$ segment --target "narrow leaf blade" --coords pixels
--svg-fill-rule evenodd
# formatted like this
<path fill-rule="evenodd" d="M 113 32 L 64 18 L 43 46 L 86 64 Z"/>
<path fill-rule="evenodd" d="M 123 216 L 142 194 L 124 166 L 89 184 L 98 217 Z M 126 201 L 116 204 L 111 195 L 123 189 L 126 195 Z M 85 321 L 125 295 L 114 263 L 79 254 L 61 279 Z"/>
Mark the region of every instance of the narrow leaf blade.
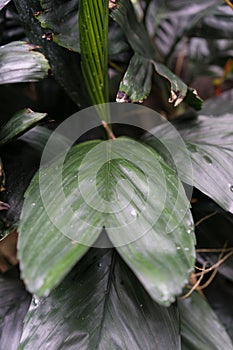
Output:
<path fill-rule="evenodd" d="M 33 111 L 29 109 L 25 109 L 16 113 L 5 125 L 1 127 L 0 134 L 0 145 L 6 144 L 14 138 L 18 136 L 22 133 L 26 131 L 30 128 L 36 123 L 42 119 L 46 116 L 46 113 L 41 113 L 33 112 Z"/>
<path fill-rule="evenodd" d="M 95 0 L 80 0 L 79 13 L 79 21 L 80 43 L 82 62 L 81 60 L 83 74 L 88 91 L 92 100 L 93 104 L 102 104 L 108 101 L 108 1 L 102 0 L 97 4 Z"/>

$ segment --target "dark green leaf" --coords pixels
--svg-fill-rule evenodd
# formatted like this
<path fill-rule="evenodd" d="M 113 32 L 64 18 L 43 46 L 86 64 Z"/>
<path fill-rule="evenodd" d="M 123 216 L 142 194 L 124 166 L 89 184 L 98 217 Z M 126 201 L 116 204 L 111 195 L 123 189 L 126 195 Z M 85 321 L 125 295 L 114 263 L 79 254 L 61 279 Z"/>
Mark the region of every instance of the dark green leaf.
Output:
<path fill-rule="evenodd" d="M 49 0 L 41 0 L 40 3 L 43 10 L 34 16 L 39 20 L 42 27 L 52 30 L 54 32 L 53 36 L 53 40 L 58 44 L 73 51 L 80 52 L 79 34 L 78 25 L 78 10 L 79 0 L 71 0 L 67 1 L 57 0 L 53 1 Z"/>
<path fill-rule="evenodd" d="M 171 0 L 165 1 L 159 0 L 157 1 L 152 1 L 149 6 L 146 17 L 146 21 L 149 32 L 155 41 L 156 44 L 161 53 L 167 58 L 175 54 L 177 55 L 180 50 L 181 49 L 177 46 L 180 41 L 184 40 L 185 36 L 194 28 L 207 16 L 216 11 L 216 7 L 220 4 L 218 0 L 208 0 L 204 2 L 200 0 L 195 1 L 195 3 L 191 0 L 184 1 L 180 0 L 175 1 Z"/>
<path fill-rule="evenodd" d="M 192 231 L 192 218 L 188 209 L 189 205 L 183 189 L 174 171 L 170 169 L 154 151 L 130 139 L 121 138 L 115 140 L 103 142 L 99 141 L 93 141 L 74 146 L 69 152 L 63 168 L 63 184 L 59 184 L 59 168 L 61 159 L 51 166 L 41 170 L 40 177 L 40 185 L 38 174 L 33 180 L 25 196 L 25 201 L 20 225 L 19 254 L 23 278 L 27 280 L 28 289 L 40 295 L 51 290 L 63 277 L 72 266 L 83 255 L 87 248 L 68 240 L 62 233 L 76 241 L 90 247 L 98 237 L 104 225 L 109 237 L 120 253 L 133 270 L 152 297 L 159 302 L 167 305 L 173 301 L 176 294 L 180 293 L 193 267 L 194 259 L 194 237 Z M 114 202 L 116 189 L 119 189 L 120 202 Z M 148 181 L 153 190 L 153 196 L 148 195 Z M 133 160 L 126 151 L 134 148 Z M 42 205 L 40 193 L 46 203 L 46 208 Z M 169 193 L 164 203 L 165 193 Z M 134 198 L 129 197 L 133 190 Z M 94 169 L 99 169 L 97 175 Z M 63 187 L 66 197 L 63 197 Z M 99 189 L 97 194 L 95 185 Z"/>
<path fill-rule="evenodd" d="M 220 95 L 221 96 L 216 97 L 216 96 L 205 101 L 201 114 L 203 115 L 216 116 L 220 116 L 229 113 L 233 115 L 233 89 L 230 90 L 225 92 Z"/>
<path fill-rule="evenodd" d="M 158 75 L 157 80 L 160 76 L 169 81 L 171 94 L 169 102 L 174 103 L 174 106 L 178 106 L 183 100 L 187 94 L 188 88 L 185 83 L 169 70 L 169 68 L 159 62 L 159 57 L 156 56 L 156 51 L 152 44 L 148 34 L 142 22 L 138 23 L 131 0 L 121 0 L 116 8 L 111 15 L 114 20 L 119 24 L 136 55 L 132 58 L 127 71 L 120 86 L 117 100 L 120 100 L 123 93 L 127 95 L 126 102 L 128 99 L 134 102 L 138 102 L 148 97 L 151 87 L 151 82 L 153 70 L 150 65 L 153 65 L 154 69 Z M 186 100 L 195 108 L 197 107 L 196 98 L 201 99 L 194 93 L 193 97 Z M 188 93 L 193 93 L 190 89 Z M 139 72 L 135 73 L 138 68 Z"/>
<path fill-rule="evenodd" d="M 232 39 L 233 34 L 232 13 L 232 9 L 226 4 L 222 5 L 219 1 L 213 8 L 212 13 L 207 14 L 198 24 L 189 34 L 191 36 L 198 36 L 211 39 Z"/>
<path fill-rule="evenodd" d="M 5 191 L 1 192 L 1 201 L 7 203 L 11 206 L 8 210 L 0 211 L 0 237 L 5 236 L 11 232 L 18 224 L 23 202 L 23 195 L 29 184 L 33 175 L 38 168 L 40 160 L 41 153 L 34 149 L 24 142 L 20 141 L 18 141 L 1 148 L 1 156 L 4 168 L 6 178 Z"/>
<path fill-rule="evenodd" d="M 85 80 L 85 82 L 93 104 L 102 104 L 108 102 L 109 97 L 108 84 L 108 0 L 100 0 L 98 3 L 94 0 L 80 0 L 79 15 L 80 44 L 82 61 L 82 70 Z M 106 119 L 103 116 L 102 119 Z"/>
<path fill-rule="evenodd" d="M 190 297 L 184 300 L 180 300 L 178 303 L 180 313 L 181 325 L 182 349 L 187 350 L 198 350 L 202 349 L 209 350 L 219 350 L 226 349 L 231 350 L 233 349 L 233 345 L 231 341 L 224 328 L 218 319 L 216 315 L 209 305 L 198 293 L 194 292 Z"/>
<path fill-rule="evenodd" d="M 226 279 L 222 275 L 217 274 L 212 283 L 205 290 L 205 294 L 211 306 L 212 307 L 227 331 L 232 341 L 233 341 L 233 305 L 232 301 L 233 297 L 233 286 L 232 282 Z"/>
<path fill-rule="evenodd" d="M 193 170 L 193 174 L 187 173 L 182 174 L 184 182 L 192 184 L 204 193 L 208 195 L 222 207 L 226 210 L 233 212 L 233 184 L 232 180 L 233 166 L 233 145 L 232 141 L 233 133 L 232 114 L 227 114 L 217 118 L 206 116 L 200 116 L 196 119 L 185 121 L 181 121 L 175 124 L 176 127 L 185 142 L 190 153 L 190 157 L 192 161 Z M 168 127 L 166 125 L 161 127 L 155 128 L 152 132 L 159 140 L 164 134 L 176 152 L 175 161 L 176 165 L 182 164 L 182 150 L 178 149 L 174 141 L 173 136 Z M 148 137 L 147 140 L 150 145 L 159 151 L 161 150 L 161 146 L 154 137 Z"/>
<path fill-rule="evenodd" d="M 149 350 L 180 349 L 179 324 L 175 306 L 168 308 L 162 307 L 152 301 L 135 277 L 125 264 L 113 250 L 93 249 L 80 262 L 58 288 L 54 290 L 48 298 L 39 299 L 35 296 L 28 312 L 19 350 L 40 349 L 87 350 L 94 349 L 103 350 L 107 349 L 118 350 L 132 349 L 136 350 L 142 349 Z"/>
<path fill-rule="evenodd" d="M 0 145 L 7 143 L 20 134 L 24 132 L 30 128 L 37 122 L 44 118 L 46 115 L 46 113 L 41 113 L 33 112 L 32 110 L 28 109 L 24 109 L 15 114 L 1 129 L 0 132 Z"/>
<path fill-rule="evenodd" d="M 8 3 L 12 0 L 0 0 L 0 12 Z"/>
<path fill-rule="evenodd" d="M 148 59 L 145 58 L 135 53 L 131 60 L 127 70 L 120 85 L 120 91 L 125 92 L 132 102 L 136 102 L 141 101 L 146 98 L 147 98 L 150 93 L 151 89 L 152 79 L 152 72 L 153 68 L 151 63 L 148 63 Z M 122 94 L 118 93 L 117 101 L 120 102 L 121 100 L 121 95 Z"/>
<path fill-rule="evenodd" d="M 20 340 L 23 329 L 23 321 L 29 307 L 30 302 L 31 298 L 24 288 L 23 283 L 19 279 L 14 277 L 8 273 L 4 276 L 0 276 L 0 339 L 1 349 L 13 350 L 17 350 Z"/>
<path fill-rule="evenodd" d="M 0 84 L 16 83 L 21 82 L 32 82 L 37 81 L 44 78 L 48 75 L 49 65 L 47 59 L 41 53 L 34 51 L 37 47 L 35 45 L 31 45 L 25 42 L 21 41 L 16 41 L 0 47 L 0 59 L 1 63 L 0 70 Z"/>
<path fill-rule="evenodd" d="M 63 229 L 67 228 L 72 231 L 78 228 L 79 238 L 78 240 L 82 242 L 83 237 L 89 234 L 87 241 L 91 245 L 98 237 L 100 233 L 100 229 L 95 227 L 98 222 L 98 217 L 94 217 L 92 212 L 84 201 L 82 197 L 78 198 L 79 202 L 75 205 L 79 207 L 80 213 L 88 218 L 90 226 L 84 222 L 77 221 L 76 216 L 69 217 L 70 209 L 59 198 L 62 188 L 60 188 L 60 192 L 54 194 L 54 184 L 56 173 L 54 173 L 55 166 L 54 165 L 44 171 L 43 184 L 52 208 L 44 208 L 41 196 L 39 181 L 39 173 L 34 178 L 25 194 L 25 199 L 19 229 L 20 237 L 19 235 L 18 254 L 21 265 L 22 276 L 24 279 L 29 290 L 40 295 L 49 293 L 51 289 L 61 281 L 67 273 L 89 248 L 71 240 L 62 233 Z M 75 153 L 75 163 L 74 165 L 72 155 L 67 163 L 64 172 L 65 176 L 63 186 L 66 187 L 72 181 L 75 189 L 77 184 L 75 176 L 86 152 L 90 151 L 99 141 L 93 141 L 93 142 L 81 144 L 77 153 Z M 50 221 L 48 213 L 52 209 L 57 222 L 59 229 Z M 71 192 L 70 194 L 72 201 L 76 200 Z"/>
<path fill-rule="evenodd" d="M 27 36 L 32 43 L 40 46 L 43 53 L 50 62 L 52 73 L 71 98 L 78 106 L 87 107 L 90 103 L 87 92 L 83 85 L 83 76 L 81 71 L 80 58 L 79 54 L 66 50 L 55 43 L 51 39 L 51 33 L 46 29 L 41 28 L 39 21 L 32 15 L 42 10 L 38 0 L 31 0 L 29 5 L 28 0 L 14 0 L 18 12 L 21 20 L 25 28 Z M 60 21 L 62 21 L 61 17 Z"/>

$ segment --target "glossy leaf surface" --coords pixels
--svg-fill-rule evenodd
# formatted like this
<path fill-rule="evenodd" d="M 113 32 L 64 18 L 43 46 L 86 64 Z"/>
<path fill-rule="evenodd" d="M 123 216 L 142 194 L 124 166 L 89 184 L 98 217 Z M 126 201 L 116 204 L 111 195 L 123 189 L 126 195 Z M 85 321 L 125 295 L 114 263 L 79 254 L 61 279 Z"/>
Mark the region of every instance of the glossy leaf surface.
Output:
<path fill-rule="evenodd" d="M 4 84 L 24 82 L 34 82 L 47 77 L 49 68 L 50 68 L 47 60 L 44 55 L 39 52 L 34 51 L 36 47 L 35 45 L 31 45 L 25 42 L 21 41 L 15 41 L 17 42 L 12 42 L 4 46 L 0 47 L 0 59 L 1 63 L 0 70 L 0 84 Z"/>
<path fill-rule="evenodd" d="M 200 296 L 195 292 L 188 298 L 184 300 L 178 302 L 178 306 L 180 314 L 181 324 L 182 349 L 187 350 L 198 350 L 202 349 L 209 350 L 219 350 L 226 349 L 233 350 L 233 345 L 230 339 L 223 326 L 220 322 L 216 315 L 207 302 Z"/>
<path fill-rule="evenodd" d="M 33 112 L 33 111 L 29 109 L 25 109 L 16 113 L 6 124 L 1 127 L 0 134 L 0 145 L 7 143 L 17 136 L 26 131 L 30 128 L 37 122 L 44 118 L 46 115 L 46 113 L 41 113 Z"/>
<path fill-rule="evenodd" d="M 52 350 L 61 349 L 65 350 L 78 349 L 86 350 L 93 349 L 120 349 L 124 350 L 128 348 L 135 349 L 159 350 L 170 349 L 180 349 L 178 314 L 174 305 L 169 308 L 162 307 L 152 301 L 139 282 L 113 249 L 108 250 L 100 249 L 92 249 L 66 278 L 58 288 L 53 291 L 49 297 L 40 299 L 34 296 L 26 321 L 19 349 L 24 350 L 34 348 L 48 348 Z"/>
<path fill-rule="evenodd" d="M 232 141 L 233 137 L 232 114 L 225 114 L 220 117 L 214 118 L 210 116 L 200 116 L 191 120 L 177 122 L 175 125 L 186 145 L 189 151 L 193 167 L 193 174 L 183 172 L 183 181 L 192 184 L 206 194 L 219 204 L 223 208 L 228 211 L 233 212 L 233 185 L 232 181 L 233 165 L 233 145 Z M 172 146 L 173 140 L 173 135 L 169 133 L 167 126 L 153 129 L 152 133 L 158 138 L 166 136 Z M 148 143 L 158 151 L 161 151 L 161 146 L 154 137 L 147 137 Z M 182 152 L 173 144 L 176 155 L 174 161 L 178 164 L 182 164 Z M 169 156 L 164 153 L 166 159 Z"/>
<path fill-rule="evenodd" d="M 118 5 L 113 11 L 111 15 L 114 20 L 119 24 L 135 54 L 131 60 L 130 64 L 120 85 L 117 100 L 120 100 L 123 93 L 127 96 L 125 100 L 129 100 L 133 102 L 137 102 L 142 101 L 147 98 L 151 88 L 151 82 L 153 70 L 152 66 L 156 73 L 166 79 L 170 85 L 170 97 L 169 102 L 174 103 L 174 106 L 178 106 L 184 99 L 188 92 L 188 86 L 167 67 L 161 63 L 160 63 L 145 27 L 142 22 L 139 23 L 135 14 L 133 6 L 130 0 L 121 0 Z M 198 101 L 189 100 L 190 104 L 196 108 L 201 109 L 202 100 L 195 95 L 194 100 L 198 99 Z M 138 72 L 135 77 L 136 70 Z"/>
<path fill-rule="evenodd" d="M 180 293 L 193 267 L 194 259 L 194 238 L 192 228 L 192 219 L 189 209 L 189 203 L 178 179 L 175 174 L 152 149 L 126 138 L 120 138 L 112 141 L 91 141 L 72 147 L 62 168 L 63 183 L 59 185 L 59 162 L 43 169 L 40 175 L 40 184 L 38 175 L 35 176 L 26 194 L 20 227 L 19 254 L 23 276 L 26 280 L 30 290 L 41 295 L 54 287 L 74 264 L 94 242 L 98 237 L 104 225 L 110 239 L 124 259 L 130 266 L 151 296 L 162 304 L 170 304 L 176 294 Z M 135 153 L 133 157 L 126 152 L 133 147 Z M 115 195 L 120 198 L 120 202 L 115 202 Z M 149 191 L 153 191 L 153 196 L 148 196 Z M 43 197 L 44 207 L 40 195 Z"/>
<path fill-rule="evenodd" d="M 12 274 L 12 270 L 6 274 L 0 276 L 0 340 L 1 348 L 11 350 L 17 350 L 20 340 L 23 329 L 23 321 L 29 307 L 31 298 L 30 296 L 26 291 L 22 282 L 16 277 Z"/>

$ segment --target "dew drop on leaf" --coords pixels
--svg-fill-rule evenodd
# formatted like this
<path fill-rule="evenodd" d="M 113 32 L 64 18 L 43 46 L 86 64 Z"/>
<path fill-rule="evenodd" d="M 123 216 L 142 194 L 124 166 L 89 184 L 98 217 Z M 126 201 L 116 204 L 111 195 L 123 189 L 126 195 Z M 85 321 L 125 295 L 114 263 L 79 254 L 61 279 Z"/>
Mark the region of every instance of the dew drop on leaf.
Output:
<path fill-rule="evenodd" d="M 203 156 L 203 157 L 208 164 L 212 164 L 212 161 L 210 157 L 206 155 Z"/>

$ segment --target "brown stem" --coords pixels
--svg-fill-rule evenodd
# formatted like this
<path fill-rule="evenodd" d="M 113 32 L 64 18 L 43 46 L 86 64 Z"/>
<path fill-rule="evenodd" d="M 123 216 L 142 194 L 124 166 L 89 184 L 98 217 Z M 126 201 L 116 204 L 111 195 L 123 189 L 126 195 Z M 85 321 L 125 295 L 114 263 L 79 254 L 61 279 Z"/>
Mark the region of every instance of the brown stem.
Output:
<path fill-rule="evenodd" d="M 108 136 L 108 138 L 113 140 L 116 139 L 116 138 L 112 131 L 107 123 L 107 122 L 102 120 L 102 124 L 105 129 Z"/>

